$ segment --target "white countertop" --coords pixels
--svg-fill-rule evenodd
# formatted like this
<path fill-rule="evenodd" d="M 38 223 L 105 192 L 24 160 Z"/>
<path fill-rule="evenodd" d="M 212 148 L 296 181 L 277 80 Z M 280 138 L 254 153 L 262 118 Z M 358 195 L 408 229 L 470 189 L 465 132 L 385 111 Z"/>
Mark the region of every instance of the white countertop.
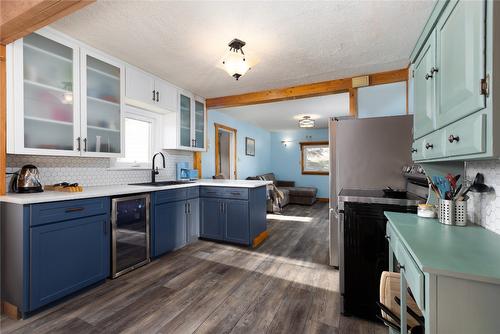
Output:
<path fill-rule="evenodd" d="M 144 193 L 172 189 L 199 186 L 213 186 L 232 187 L 255 188 L 267 185 L 273 183 L 270 181 L 246 180 L 222 180 L 202 179 L 191 183 L 176 185 L 157 187 L 159 186 L 118 185 L 94 186 L 84 187 L 84 192 L 69 192 L 47 191 L 39 193 L 22 194 L 14 193 L 9 193 L 0 197 L 0 202 L 5 202 L 17 204 L 30 204 L 78 199 L 121 195 L 136 193 Z"/>

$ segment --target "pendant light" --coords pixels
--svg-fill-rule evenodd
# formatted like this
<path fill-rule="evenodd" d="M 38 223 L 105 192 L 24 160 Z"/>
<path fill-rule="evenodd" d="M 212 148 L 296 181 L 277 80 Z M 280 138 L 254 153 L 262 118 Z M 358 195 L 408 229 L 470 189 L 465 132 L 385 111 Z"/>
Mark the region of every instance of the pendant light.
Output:
<path fill-rule="evenodd" d="M 227 73 L 233 77 L 237 80 L 242 76 L 245 75 L 248 70 L 251 68 L 245 58 L 245 55 L 242 48 L 246 43 L 238 39 L 234 39 L 228 44 L 229 50 L 222 62 Z"/>
<path fill-rule="evenodd" d="M 313 128 L 315 124 L 315 121 L 309 116 L 303 116 L 303 118 L 298 122 L 300 128 Z"/>

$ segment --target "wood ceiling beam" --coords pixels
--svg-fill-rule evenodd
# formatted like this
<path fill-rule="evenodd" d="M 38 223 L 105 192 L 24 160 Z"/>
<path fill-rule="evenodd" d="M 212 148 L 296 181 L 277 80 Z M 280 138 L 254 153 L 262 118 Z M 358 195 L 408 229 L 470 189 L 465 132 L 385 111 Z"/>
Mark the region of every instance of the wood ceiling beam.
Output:
<path fill-rule="evenodd" d="M 352 77 L 327 81 L 283 88 L 274 89 L 236 95 L 212 98 L 206 99 L 206 106 L 211 109 L 232 107 L 282 101 L 303 98 L 333 94 L 337 93 L 348 92 L 352 87 Z M 407 81 L 408 75 L 408 68 L 385 72 L 370 74 L 370 86 L 405 81 Z"/>
<path fill-rule="evenodd" d="M 96 0 L 2 0 L 0 4 L 0 44 L 6 45 L 33 32 L 94 2 Z"/>

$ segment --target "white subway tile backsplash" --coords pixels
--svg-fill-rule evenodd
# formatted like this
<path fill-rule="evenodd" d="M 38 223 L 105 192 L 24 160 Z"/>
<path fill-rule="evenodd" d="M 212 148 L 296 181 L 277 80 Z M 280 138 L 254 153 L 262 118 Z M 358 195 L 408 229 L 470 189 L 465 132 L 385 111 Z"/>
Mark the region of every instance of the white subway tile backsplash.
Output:
<path fill-rule="evenodd" d="M 126 184 L 138 182 L 146 182 L 150 180 L 151 176 L 150 170 L 134 170 L 110 169 L 110 158 L 104 158 L 70 157 L 48 156 L 39 156 L 19 155 L 7 154 L 7 172 L 11 173 L 20 169 L 23 165 L 32 164 L 38 167 L 43 184 L 51 184 L 58 183 L 63 181 L 72 183 L 76 182 L 83 186 L 111 185 L 118 184 Z M 160 175 L 156 176 L 158 180 L 172 180 L 176 178 L 176 162 L 189 162 L 192 167 L 193 160 L 193 152 L 174 150 L 163 150 L 166 158 L 166 168 L 160 170 Z M 7 182 L 10 182 L 10 175 L 8 175 Z M 158 158 L 156 163 L 161 163 Z"/>
<path fill-rule="evenodd" d="M 470 198 L 471 198 L 468 202 L 468 213 L 470 221 L 480 225 L 497 233 L 500 234 L 500 160 L 489 160 L 485 161 L 478 161 L 468 162 L 466 168 L 466 178 L 472 181 L 477 173 L 483 173 L 485 180 L 485 184 L 493 188 L 490 193 L 481 194 L 469 192 Z"/>

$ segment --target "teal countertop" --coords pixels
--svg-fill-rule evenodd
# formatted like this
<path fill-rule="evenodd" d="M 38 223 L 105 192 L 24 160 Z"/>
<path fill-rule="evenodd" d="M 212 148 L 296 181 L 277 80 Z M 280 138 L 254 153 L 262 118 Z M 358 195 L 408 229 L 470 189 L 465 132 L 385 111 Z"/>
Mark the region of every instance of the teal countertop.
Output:
<path fill-rule="evenodd" d="M 475 225 L 463 227 L 451 226 L 440 224 L 437 219 L 420 218 L 416 214 L 385 212 L 391 226 L 397 235 L 423 272 L 491 283 L 500 285 L 500 235 Z"/>

